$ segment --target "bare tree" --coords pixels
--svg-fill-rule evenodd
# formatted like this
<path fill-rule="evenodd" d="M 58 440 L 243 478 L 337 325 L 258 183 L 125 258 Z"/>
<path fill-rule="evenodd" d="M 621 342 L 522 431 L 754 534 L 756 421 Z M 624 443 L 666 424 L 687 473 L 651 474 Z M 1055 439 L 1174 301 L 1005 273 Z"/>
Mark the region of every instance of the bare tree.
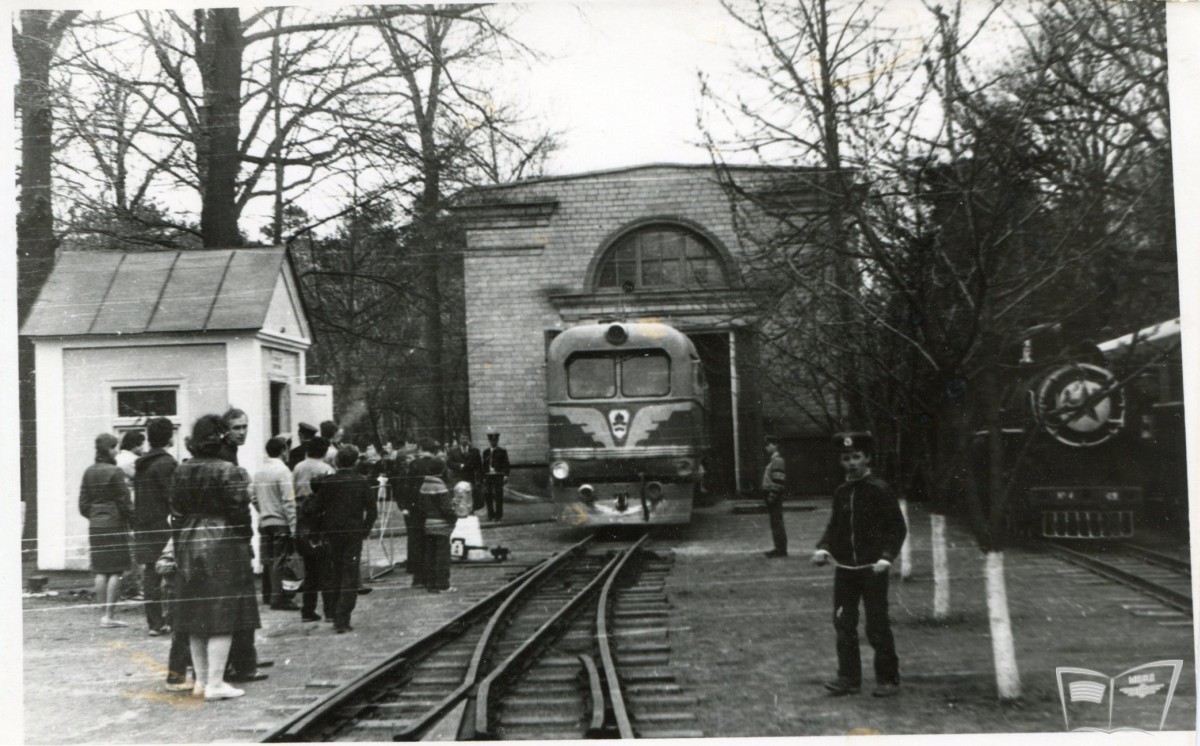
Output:
<path fill-rule="evenodd" d="M 1008 65 L 980 64 L 970 52 L 1000 7 L 991 3 L 981 19 L 967 24 L 961 3 L 928 7 L 932 29 L 912 66 L 881 66 L 871 50 L 888 50 L 886 30 L 869 35 L 864 4 L 809 2 L 779 7 L 761 0 L 734 15 L 760 36 L 765 61 L 751 69 L 771 99 L 725 101 L 724 114 L 748 125 L 742 144 L 758 153 L 825 169 L 819 177 L 784 168 L 773 189 L 732 189 L 738 200 L 777 219 L 771 230 L 745 234 L 760 273 L 774 278 L 776 306 L 765 337 L 776 344 L 783 373 L 791 364 L 818 394 L 809 401 L 857 395 L 872 426 L 907 445 L 895 449 L 900 463 L 934 492 L 935 552 L 939 514 L 957 504 L 962 508 L 983 552 L 998 693 L 1002 700 L 1019 699 L 1021 690 L 1008 614 L 1003 570 L 1009 508 L 1022 465 L 1004 445 L 1001 424 L 1009 366 L 1005 354 L 1034 323 L 1065 323 L 1080 335 L 1132 320 L 1113 311 L 1102 321 L 1081 311 L 1114 298 L 1103 268 L 1120 261 L 1120 239 L 1154 247 L 1161 264 L 1171 264 L 1173 240 L 1139 227 L 1152 213 L 1147 195 L 1170 187 L 1158 177 L 1170 170 L 1138 166 L 1162 157 L 1166 131 L 1160 22 L 1146 5 L 1134 3 L 1118 12 L 1057 5 L 1025 27 L 1027 50 Z M 1123 306 L 1137 308 L 1169 285 L 1128 283 L 1121 291 Z M 828 204 L 788 204 L 788 181 L 824 189 Z M 856 62 L 865 69 L 894 71 L 899 88 L 844 74 Z M 935 584 L 935 614 L 948 609 L 941 582 Z M 1132 54 L 1122 48 L 1121 34 L 1137 29 Z"/>
<path fill-rule="evenodd" d="M 79 15 L 79 11 L 21 10 L 16 14 L 18 25 L 12 29 L 13 45 L 19 72 L 16 103 L 21 122 L 21 155 L 17 225 L 18 287 L 18 324 L 23 323 L 53 267 L 58 240 L 55 234 L 52 180 L 52 158 L 54 134 L 54 98 L 51 87 L 51 69 L 65 32 Z M 18 373 L 20 384 L 19 406 L 21 427 L 22 467 L 21 475 L 22 497 L 27 507 L 26 534 L 32 538 L 36 525 L 36 469 L 34 465 L 36 431 L 33 347 L 30 341 L 24 338 L 19 341 Z"/>

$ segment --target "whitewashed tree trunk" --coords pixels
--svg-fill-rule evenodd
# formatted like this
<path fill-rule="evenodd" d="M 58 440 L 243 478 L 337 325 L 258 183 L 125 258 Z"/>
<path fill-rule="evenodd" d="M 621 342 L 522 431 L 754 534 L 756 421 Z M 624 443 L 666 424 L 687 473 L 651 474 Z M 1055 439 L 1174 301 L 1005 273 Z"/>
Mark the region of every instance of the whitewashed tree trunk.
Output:
<path fill-rule="evenodd" d="M 900 552 L 899 561 L 899 576 L 902 581 L 906 581 L 910 579 L 912 572 L 912 555 L 911 548 L 912 538 L 911 524 L 909 520 L 908 504 L 906 499 L 899 499 L 898 502 L 906 527 L 910 527 Z"/>
<path fill-rule="evenodd" d="M 985 568 L 987 603 L 998 693 L 1000 701 L 1012 701 L 1020 698 L 1021 694 L 1020 678 L 1017 664 L 1006 590 L 1006 583 L 1004 571 L 1004 553 L 1000 551 L 990 551 L 986 553 Z"/>
<path fill-rule="evenodd" d="M 947 555 L 946 538 L 946 519 L 944 514 L 932 513 L 930 517 L 931 525 L 931 542 L 933 565 L 934 589 L 934 618 L 940 620 L 945 619 L 949 616 L 950 602 L 950 579 Z"/>

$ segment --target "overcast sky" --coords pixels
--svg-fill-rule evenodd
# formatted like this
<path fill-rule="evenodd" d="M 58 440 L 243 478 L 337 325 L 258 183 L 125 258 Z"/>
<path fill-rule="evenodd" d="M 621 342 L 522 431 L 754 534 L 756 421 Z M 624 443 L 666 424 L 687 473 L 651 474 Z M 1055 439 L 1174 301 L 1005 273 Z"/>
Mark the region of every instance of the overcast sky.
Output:
<path fill-rule="evenodd" d="M 548 56 L 544 63 L 528 68 L 528 109 L 562 134 L 563 149 L 550 164 L 550 171 L 563 173 L 658 161 L 708 163 L 707 152 L 697 144 L 701 136 L 696 124 L 700 85 L 696 73 L 725 75 L 734 69 L 734 44 L 745 37 L 728 19 L 716 0 L 658 0 L 651 2 L 534 3 L 513 28 L 514 35 Z"/>
<path fill-rule="evenodd" d="M 531 2 L 511 30 L 516 37 L 546 57 L 522 70 L 528 111 L 562 134 L 563 149 L 549 163 L 551 173 L 565 173 L 651 162 L 709 163 L 696 120 L 701 100 L 698 73 L 706 74 L 717 91 L 728 95 L 745 82 L 737 67 L 753 60 L 754 37 L 729 16 L 717 0 L 675 0 L 555 2 Z M 902 38 L 914 39 L 924 11 L 916 0 L 890 0 L 887 11 L 878 18 L 881 25 L 898 30 Z"/>

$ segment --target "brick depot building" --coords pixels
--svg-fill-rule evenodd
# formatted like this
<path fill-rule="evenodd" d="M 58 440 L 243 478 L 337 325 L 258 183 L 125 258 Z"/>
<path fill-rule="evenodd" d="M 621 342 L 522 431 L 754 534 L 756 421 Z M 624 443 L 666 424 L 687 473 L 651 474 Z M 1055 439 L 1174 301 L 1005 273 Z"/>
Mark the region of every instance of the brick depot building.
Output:
<path fill-rule="evenodd" d="M 461 197 L 454 211 L 465 221 L 464 277 L 470 418 L 477 441 L 486 430 L 498 429 L 515 465 L 545 469 L 547 446 L 545 351 L 554 334 L 568 327 L 611 319 L 664 321 L 689 334 L 704 361 L 710 388 L 709 421 L 712 449 L 707 465 L 709 488 L 727 495 L 758 486 L 763 460 L 762 437 L 766 431 L 787 437 L 787 452 L 825 441 L 825 433 L 805 431 L 806 418 L 788 415 L 764 393 L 756 377 L 755 292 L 738 282 L 747 251 L 739 240 L 729 194 L 720 179 L 733 180 L 740 188 L 764 189 L 779 172 L 758 168 L 733 168 L 719 174 L 713 167 L 657 164 L 573 175 L 535 179 L 473 190 Z M 825 472 L 807 459 L 789 459 L 794 492 L 824 492 Z M 788 198 L 799 204 L 814 204 L 814 189 L 790 187 Z"/>

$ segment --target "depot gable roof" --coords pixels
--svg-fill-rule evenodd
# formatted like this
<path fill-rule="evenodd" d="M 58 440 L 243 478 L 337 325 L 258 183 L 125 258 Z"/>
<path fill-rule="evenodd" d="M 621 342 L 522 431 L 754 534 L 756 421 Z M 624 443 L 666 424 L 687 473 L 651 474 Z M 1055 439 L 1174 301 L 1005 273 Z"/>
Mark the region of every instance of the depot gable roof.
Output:
<path fill-rule="evenodd" d="M 281 292 L 296 294 L 296 284 L 283 247 L 261 248 L 228 248 L 161 251 L 67 251 L 60 254 L 53 270 L 20 333 L 27 336 L 65 336 L 187 332 L 229 330 L 256 330 L 264 327 L 274 296 Z M 308 337 L 305 323 L 301 319 L 295 336 Z M 302 318 L 303 314 L 298 297 L 288 299 Z"/>

